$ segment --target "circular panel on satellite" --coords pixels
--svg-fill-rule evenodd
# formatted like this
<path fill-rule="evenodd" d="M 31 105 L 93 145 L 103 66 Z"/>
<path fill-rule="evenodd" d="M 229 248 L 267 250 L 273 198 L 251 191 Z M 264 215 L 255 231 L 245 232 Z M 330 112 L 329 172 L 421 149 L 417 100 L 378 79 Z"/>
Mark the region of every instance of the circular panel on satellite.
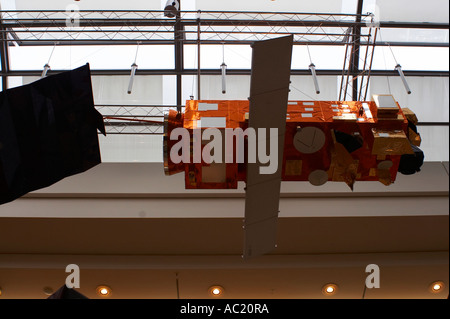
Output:
<path fill-rule="evenodd" d="M 328 180 L 328 174 L 326 171 L 322 170 L 316 170 L 312 172 L 311 172 L 308 178 L 310 183 L 315 186 L 321 186 L 325 184 Z"/>
<path fill-rule="evenodd" d="M 393 166 L 393 162 L 389 160 L 385 160 L 387 161 L 380 162 L 378 165 L 378 169 L 383 170 L 388 170 Z"/>
<path fill-rule="evenodd" d="M 295 134 L 293 142 L 295 148 L 300 152 L 304 154 L 312 154 L 320 150 L 324 146 L 326 139 L 325 133 L 321 129 L 314 127 L 306 127 L 302 128 Z"/>

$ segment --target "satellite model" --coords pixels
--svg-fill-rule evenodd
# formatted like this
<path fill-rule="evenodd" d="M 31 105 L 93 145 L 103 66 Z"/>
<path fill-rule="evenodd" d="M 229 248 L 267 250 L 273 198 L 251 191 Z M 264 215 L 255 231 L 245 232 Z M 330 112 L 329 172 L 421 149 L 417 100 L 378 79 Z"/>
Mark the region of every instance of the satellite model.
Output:
<path fill-rule="evenodd" d="M 187 101 L 184 113 L 173 110 L 166 114 L 164 124 L 164 167 L 167 175 L 184 172 L 186 189 L 236 189 L 239 182 L 246 182 L 244 258 L 262 255 L 275 248 L 281 181 L 308 181 L 317 187 L 329 182 L 344 182 L 353 190 L 356 181 L 378 181 L 388 186 L 396 180 L 397 173 L 413 174 L 419 171 L 424 159 L 420 146 L 421 139 L 416 127 L 417 119 L 414 113 L 407 108 L 402 109 L 391 95 L 375 95 L 371 101 L 288 101 L 289 93 L 293 40 L 291 36 L 253 43 L 253 49 L 250 97 L 244 101 Z M 4 91 L 0 95 L 0 205 L 10 202 L 32 191 L 49 186 L 66 177 L 83 172 L 101 163 L 97 129 L 106 134 L 102 115 L 94 107 L 89 65 L 77 69 L 45 78 L 28 85 Z"/>
<path fill-rule="evenodd" d="M 246 183 L 244 258 L 268 253 L 276 247 L 276 228 L 278 216 L 281 181 L 308 181 L 317 187 L 329 182 L 345 182 L 352 190 L 356 181 L 378 181 L 388 186 L 395 181 L 398 172 L 409 175 L 419 171 L 425 157 L 419 148 L 421 139 L 416 127 L 417 118 L 411 110 L 400 107 L 392 95 L 374 95 L 372 101 L 288 101 L 293 38 L 289 36 L 266 41 L 254 42 L 253 47 L 252 71 L 249 101 L 187 101 L 184 114 L 173 110 L 165 115 L 164 164 L 166 176 L 185 172 L 185 189 L 236 189 L 239 181 Z M 265 156 L 254 156 L 258 143 L 258 155 L 267 155 L 267 150 L 277 153 L 270 158 L 277 166 L 272 170 Z M 188 133 L 183 142 L 182 134 L 173 134 L 181 129 Z M 223 134 L 203 134 L 212 128 Z M 215 141 L 208 141 L 214 136 Z"/>

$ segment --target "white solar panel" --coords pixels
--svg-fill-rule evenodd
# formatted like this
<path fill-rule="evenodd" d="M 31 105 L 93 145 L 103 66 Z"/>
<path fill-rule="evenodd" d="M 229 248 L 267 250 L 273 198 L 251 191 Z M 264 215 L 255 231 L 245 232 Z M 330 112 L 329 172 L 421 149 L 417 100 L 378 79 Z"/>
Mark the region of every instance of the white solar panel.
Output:
<path fill-rule="evenodd" d="M 249 127 L 256 129 L 263 128 L 267 130 L 266 136 L 269 137 L 269 128 L 278 128 L 278 134 L 275 138 L 278 144 L 277 152 L 278 168 L 274 174 L 267 175 L 261 174 L 260 169 L 263 165 L 259 162 L 247 164 L 247 179 L 245 213 L 245 233 L 244 258 L 261 255 L 272 251 L 275 247 L 281 180 L 281 166 L 283 158 L 283 153 L 290 79 L 290 70 L 292 54 L 293 36 L 257 42 L 253 46 L 252 72 L 250 96 L 250 108 Z M 272 143 L 276 141 L 268 139 Z"/>

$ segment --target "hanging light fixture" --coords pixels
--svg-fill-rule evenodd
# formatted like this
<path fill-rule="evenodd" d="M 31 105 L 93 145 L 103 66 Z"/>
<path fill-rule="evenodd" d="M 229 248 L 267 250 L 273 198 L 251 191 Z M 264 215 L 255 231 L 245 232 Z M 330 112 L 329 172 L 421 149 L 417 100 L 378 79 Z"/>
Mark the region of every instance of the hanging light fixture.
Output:
<path fill-rule="evenodd" d="M 47 63 L 44 66 L 43 73 L 42 71 L 41 78 L 43 78 L 47 76 L 47 72 L 51 69 L 50 65 L 50 61 L 54 52 L 57 43 L 55 43 L 50 55 L 50 56 Z"/>
<path fill-rule="evenodd" d="M 49 64 L 47 62 L 44 66 L 43 73 L 42 71 L 41 78 L 43 78 L 47 76 L 47 72 L 51 69 Z"/>
<path fill-rule="evenodd" d="M 135 74 L 138 67 L 139 66 L 135 63 L 134 62 L 131 66 L 131 73 L 129 83 L 128 90 L 128 94 L 131 94 L 132 92 L 133 85 L 134 81 Z"/>
<path fill-rule="evenodd" d="M 220 67 L 221 67 L 222 77 L 222 94 L 226 94 L 226 76 L 227 66 L 225 62 L 225 44 L 223 44 L 223 62 Z"/>
<path fill-rule="evenodd" d="M 401 78 L 407 94 L 411 94 L 412 92 L 407 82 L 406 78 L 404 74 L 401 66 L 398 62 L 391 46 L 389 43 L 387 43 L 390 50 L 393 58 L 396 64 L 395 69 L 399 74 Z M 380 36 L 381 38 L 381 33 Z"/>
<path fill-rule="evenodd" d="M 400 64 L 397 64 L 395 68 L 399 74 L 402 80 L 404 86 L 407 93 L 407 94 L 411 94 L 412 92 L 408 84 L 405 76 L 403 72 L 402 68 Z"/>
<path fill-rule="evenodd" d="M 131 66 L 131 71 L 129 83 L 128 89 L 127 93 L 130 94 L 132 93 L 133 83 L 134 83 L 134 79 L 136 72 L 137 68 L 138 70 L 138 65 L 136 64 L 138 52 L 139 51 L 139 47 L 140 43 L 138 41 L 136 52 L 135 59 L 132 65 Z"/>
<path fill-rule="evenodd" d="M 307 49 L 310 61 L 309 69 L 310 69 L 312 75 L 315 88 L 316 94 L 320 94 L 320 90 L 317 76 L 316 71 L 315 65 L 312 61 L 311 55 L 308 44 L 307 47 Z"/>
<path fill-rule="evenodd" d="M 312 62 L 309 66 L 309 68 L 312 74 L 313 79 L 316 92 L 316 94 L 320 94 L 320 90 L 316 73 L 315 65 Z"/>

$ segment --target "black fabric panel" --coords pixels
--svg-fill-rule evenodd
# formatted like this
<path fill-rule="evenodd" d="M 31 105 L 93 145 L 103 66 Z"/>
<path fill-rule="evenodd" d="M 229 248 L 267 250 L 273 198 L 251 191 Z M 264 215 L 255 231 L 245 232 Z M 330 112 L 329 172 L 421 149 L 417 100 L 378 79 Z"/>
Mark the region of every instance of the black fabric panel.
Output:
<path fill-rule="evenodd" d="M 68 289 L 66 285 L 64 285 L 53 294 L 46 299 L 88 299 L 88 298 L 74 289 L 70 288 L 69 287 Z"/>
<path fill-rule="evenodd" d="M 0 92 L 0 205 L 12 201 L 32 191 L 47 187 L 66 177 L 83 172 L 101 163 L 97 129 L 106 134 L 102 116 L 95 110 L 92 89 L 89 64 L 74 70 L 54 75 L 24 86 Z"/>

